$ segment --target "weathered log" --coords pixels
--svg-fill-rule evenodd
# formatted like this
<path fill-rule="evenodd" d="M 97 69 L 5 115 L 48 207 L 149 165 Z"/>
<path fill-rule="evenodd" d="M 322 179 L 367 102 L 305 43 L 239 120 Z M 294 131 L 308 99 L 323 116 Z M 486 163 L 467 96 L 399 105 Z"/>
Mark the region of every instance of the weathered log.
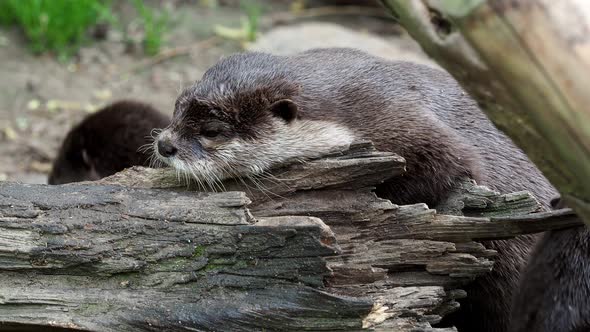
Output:
<path fill-rule="evenodd" d="M 381 0 L 426 52 L 459 81 L 464 88 L 474 97 L 496 126 L 512 138 L 557 188 L 570 206 L 590 225 L 590 113 L 587 106 L 590 100 L 587 89 L 590 84 L 590 35 L 590 4 L 583 0 L 501 0 L 491 1 L 475 0 L 447 1 L 427 0 L 421 1 Z"/>
<path fill-rule="evenodd" d="M 369 301 L 336 297 L 309 287 L 322 285 L 329 271 L 322 256 L 334 255 L 337 249 L 324 243 L 334 242 L 310 222 L 301 219 L 300 226 L 284 226 L 267 218 L 264 227 L 252 223 L 252 218 L 244 206 L 250 201 L 243 193 L 233 192 L 216 194 L 137 189 L 109 186 L 27 186 L 6 183 L 0 184 L 2 199 L 1 217 L 0 262 L 2 272 L 0 320 L 15 323 L 36 323 L 103 331 L 181 329 L 185 326 L 200 329 L 211 329 L 222 326 L 231 330 L 243 330 L 289 326 L 295 329 L 320 329 L 324 324 L 338 329 L 362 326 L 359 317 L 367 315 L 373 306 Z M 266 311 L 280 311 L 281 315 L 264 317 Z"/>
<path fill-rule="evenodd" d="M 9 330 L 17 326 L 49 326 L 96 331 L 214 330 L 251 331 L 263 330 L 348 330 L 373 329 L 379 331 L 436 330 L 431 325 L 459 307 L 455 300 L 466 295 L 461 286 L 492 269 L 494 252 L 473 241 L 580 225 L 569 210 L 547 213 L 538 212 L 539 204 L 527 193 L 501 195 L 468 181 L 437 209 L 458 215 L 442 215 L 422 204 L 399 206 L 375 196 L 373 186 L 404 171 L 403 158 L 374 150 L 370 143 L 357 143 L 348 150 L 305 163 L 287 165 L 258 180 L 228 181 L 222 185 L 230 191 L 218 193 L 191 192 L 191 187 L 178 182 L 172 171 L 133 168 L 96 183 L 49 186 L 0 183 L 0 292 L 0 330 Z"/>

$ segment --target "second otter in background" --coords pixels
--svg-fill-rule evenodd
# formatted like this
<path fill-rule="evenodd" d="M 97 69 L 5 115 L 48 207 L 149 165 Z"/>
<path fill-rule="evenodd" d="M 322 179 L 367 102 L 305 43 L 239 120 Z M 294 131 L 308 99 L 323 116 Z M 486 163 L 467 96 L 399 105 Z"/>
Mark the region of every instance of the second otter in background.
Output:
<path fill-rule="evenodd" d="M 151 151 L 140 151 L 141 147 L 151 142 L 151 134 L 154 129 L 166 127 L 170 122 L 169 117 L 159 112 L 148 104 L 127 100 L 122 100 L 107 106 L 86 118 L 71 130 L 65 138 L 54 162 L 52 170 L 48 178 L 48 184 L 61 184 L 75 182 L 97 180 L 132 166 L 149 166 Z"/>
<path fill-rule="evenodd" d="M 586 225 L 578 227 L 549 231 L 537 242 L 526 267 L 522 273 L 518 290 L 513 300 L 512 313 L 509 332 L 551 332 L 555 331 L 566 332 L 581 332 L 590 330 L 590 323 L 588 312 L 590 305 L 590 230 Z M 550 201 L 553 209 L 562 209 L 567 207 L 560 197 Z"/>

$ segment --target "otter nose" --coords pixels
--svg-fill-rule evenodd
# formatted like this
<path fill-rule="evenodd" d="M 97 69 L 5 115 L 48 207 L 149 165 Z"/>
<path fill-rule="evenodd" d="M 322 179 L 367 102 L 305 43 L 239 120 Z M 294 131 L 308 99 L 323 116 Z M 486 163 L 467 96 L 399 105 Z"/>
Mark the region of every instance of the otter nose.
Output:
<path fill-rule="evenodd" d="M 159 140 L 157 145 L 158 147 L 158 153 L 164 157 L 171 157 L 175 155 L 177 151 L 177 148 L 171 144 L 168 140 Z"/>

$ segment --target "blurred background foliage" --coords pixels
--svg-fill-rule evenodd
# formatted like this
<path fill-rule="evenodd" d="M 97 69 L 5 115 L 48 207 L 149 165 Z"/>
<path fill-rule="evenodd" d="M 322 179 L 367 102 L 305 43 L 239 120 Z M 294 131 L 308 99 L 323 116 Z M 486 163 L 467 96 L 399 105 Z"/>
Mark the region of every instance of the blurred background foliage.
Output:
<path fill-rule="evenodd" d="M 39 54 L 50 52 L 63 59 L 68 58 L 78 50 L 81 45 L 90 42 L 93 37 L 99 38 L 105 34 L 104 30 L 110 28 L 120 28 L 118 15 L 113 11 L 113 0 L 1 0 L 0 5 L 0 25 L 7 26 L 15 26 L 22 31 L 32 52 Z M 144 52 L 149 55 L 157 54 L 162 45 L 168 22 L 167 12 L 160 9 L 157 10 L 145 4 L 143 0 L 130 0 L 137 12 L 138 24 L 143 30 L 143 44 Z"/>
<path fill-rule="evenodd" d="M 166 44 L 166 39 L 174 24 L 171 14 L 165 5 L 166 1 L 146 0 L 0 0 L 0 25 L 6 28 L 13 27 L 19 30 L 31 51 L 36 54 L 54 54 L 61 60 L 67 60 L 81 48 L 98 39 L 104 39 L 109 31 L 117 30 L 128 44 L 139 43 L 144 54 L 150 56 L 157 55 Z M 224 25 L 228 22 L 212 24 L 213 33 L 221 38 L 234 40 L 246 43 L 255 41 L 259 33 L 263 15 L 271 12 L 274 5 L 287 5 L 291 13 L 297 14 L 309 6 L 317 3 L 335 5 L 361 5 L 375 1 L 360 0 L 356 1 L 346 0 L 319 1 L 315 0 L 178 0 L 170 2 L 189 4 L 196 11 L 209 11 L 228 4 L 239 8 L 242 17 L 236 24 Z M 125 22 L 120 11 L 123 6 L 133 8 L 132 22 Z M 180 15 L 190 15 L 190 12 L 185 12 Z"/>

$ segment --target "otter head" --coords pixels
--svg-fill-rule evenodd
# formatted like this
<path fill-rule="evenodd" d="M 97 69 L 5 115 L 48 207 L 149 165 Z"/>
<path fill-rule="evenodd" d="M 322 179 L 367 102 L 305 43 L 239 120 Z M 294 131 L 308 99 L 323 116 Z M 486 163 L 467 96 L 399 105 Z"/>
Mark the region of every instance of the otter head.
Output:
<path fill-rule="evenodd" d="M 82 181 L 95 181 L 103 177 L 96 171 L 95 162 L 89 155 L 85 148 L 79 149 L 73 148 L 71 142 L 69 146 L 66 144 L 54 162 L 51 172 L 48 177 L 48 184 L 52 185 L 63 184 Z"/>
<path fill-rule="evenodd" d="M 169 118 L 158 111 L 148 104 L 131 100 L 119 100 L 86 117 L 82 121 L 69 131 L 61 146 L 48 179 L 48 184 L 60 184 L 83 181 L 94 181 L 113 174 L 132 166 L 139 165 L 148 166 L 151 154 L 144 150 L 151 147 L 151 134 L 154 129 L 167 126 L 170 122 Z"/>
<path fill-rule="evenodd" d="M 302 117 L 300 105 L 295 101 L 298 93 L 298 88 L 291 84 L 276 80 L 270 85 L 255 84 L 251 90 L 244 86 L 232 88 L 221 84 L 214 89 L 210 87 L 203 89 L 204 82 L 200 82 L 183 92 L 176 102 L 172 123 L 161 132 L 154 143 L 154 148 L 157 158 L 172 166 L 183 176 L 193 178 L 202 184 L 207 184 L 213 189 L 215 183 L 229 177 L 249 177 L 263 172 L 276 165 L 291 160 L 303 160 L 319 156 L 351 142 L 353 137 L 347 129 L 334 123 L 318 121 L 309 121 Z"/>

